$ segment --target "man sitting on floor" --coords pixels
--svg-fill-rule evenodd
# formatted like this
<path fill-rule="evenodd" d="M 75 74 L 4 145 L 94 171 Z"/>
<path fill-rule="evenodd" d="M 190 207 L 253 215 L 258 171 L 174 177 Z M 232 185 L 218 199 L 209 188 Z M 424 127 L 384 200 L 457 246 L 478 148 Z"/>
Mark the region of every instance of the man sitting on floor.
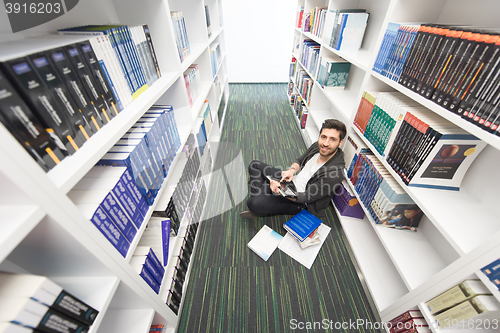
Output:
<path fill-rule="evenodd" d="M 335 119 L 328 119 L 322 125 L 318 141 L 312 144 L 302 156 L 298 157 L 294 163 L 285 171 L 262 162 L 255 160 L 251 162 L 248 168 L 249 172 L 250 196 L 247 201 L 248 211 L 241 212 L 240 216 L 244 218 L 252 218 L 269 215 L 282 214 L 295 215 L 305 208 L 314 215 L 321 216 L 324 208 L 328 207 L 336 186 L 343 180 L 344 160 L 344 155 L 340 147 L 346 134 L 346 127 L 344 123 Z M 285 197 L 281 195 L 279 189 L 285 183 L 289 183 L 297 192 L 297 197 Z M 279 180 L 269 180 L 268 177 Z M 294 176 L 299 171 L 301 172 Z"/>

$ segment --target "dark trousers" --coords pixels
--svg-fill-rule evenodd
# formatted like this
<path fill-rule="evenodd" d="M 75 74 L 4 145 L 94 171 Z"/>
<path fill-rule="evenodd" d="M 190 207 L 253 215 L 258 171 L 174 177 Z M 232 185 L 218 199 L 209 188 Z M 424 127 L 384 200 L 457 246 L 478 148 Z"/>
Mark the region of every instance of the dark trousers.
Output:
<path fill-rule="evenodd" d="M 282 214 L 295 215 L 305 208 L 304 204 L 297 203 L 272 192 L 269 185 L 270 183 L 266 176 L 270 176 L 274 178 L 281 179 L 281 170 L 275 167 L 259 161 L 255 160 L 250 163 L 248 169 L 249 173 L 250 191 L 250 196 L 247 201 L 247 205 L 249 210 L 256 213 L 269 215 Z"/>

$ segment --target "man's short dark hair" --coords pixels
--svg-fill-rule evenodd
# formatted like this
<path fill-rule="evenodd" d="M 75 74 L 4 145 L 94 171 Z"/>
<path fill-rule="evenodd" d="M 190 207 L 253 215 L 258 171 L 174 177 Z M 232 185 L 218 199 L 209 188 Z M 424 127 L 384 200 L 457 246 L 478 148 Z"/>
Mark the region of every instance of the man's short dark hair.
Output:
<path fill-rule="evenodd" d="M 322 133 L 323 129 L 334 129 L 340 132 L 340 141 L 341 141 L 345 138 L 346 134 L 346 128 L 345 124 L 341 121 L 336 119 L 326 119 L 323 123 L 321 128 L 320 130 L 320 134 Z"/>

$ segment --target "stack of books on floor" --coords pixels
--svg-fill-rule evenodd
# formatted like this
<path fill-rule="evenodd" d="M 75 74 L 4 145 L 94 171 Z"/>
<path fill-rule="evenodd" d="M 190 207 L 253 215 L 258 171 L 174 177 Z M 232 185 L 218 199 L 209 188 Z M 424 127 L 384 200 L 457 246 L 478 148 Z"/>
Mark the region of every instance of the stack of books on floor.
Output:
<path fill-rule="evenodd" d="M 417 310 L 410 310 L 396 317 L 391 320 L 386 324 L 389 329 L 390 333 L 430 333 L 431 331 L 428 324 L 424 318 L 421 312 Z"/>
<path fill-rule="evenodd" d="M 13 41 L 2 44 L 0 55 L 0 87 L 5 93 L 0 101 L 0 120 L 18 141 L 45 171 L 49 171 L 66 157 L 71 155 L 81 148 L 86 141 L 133 101 L 137 96 L 161 77 L 148 27 L 144 26 L 113 26 L 106 29 L 102 26 L 88 26 L 60 31 L 61 34 L 70 33 L 74 36 L 50 35 Z M 113 44 L 116 37 L 128 44 L 127 52 Z M 123 57 L 129 57 L 128 67 L 123 67 Z M 138 75 L 134 79 L 134 86 L 129 85 L 131 75 Z"/>
<path fill-rule="evenodd" d="M 320 244 L 318 228 L 322 224 L 321 220 L 310 213 L 304 209 L 289 220 L 283 225 L 284 229 L 292 236 L 294 237 L 302 249 L 304 249 L 316 244 Z"/>
<path fill-rule="evenodd" d="M 309 269 L 310 269 L 331 229 L 331 228 L 321 223 L 320 219 L 304 209 L 286 222 L 283 227 L 287 234 L 282 236 L 267 226 L 263 226 L 249 242 L 247 246 L 264 260 L 267 261 L 274 251 L 278 248 L 285 253 Z"/>
<path fill-rule="evenodd" d="M 481 140 L 398 92 L 377 92 L 373 93 L 365 91 L 359 105 L 354 124 L 380 155 L 386 159 L 388 163 L 406 185 L 430 188 L 453 190 L 459 190 L 461 182 L 468 168 L 487 144 Z"/>
<path fill-rule="evenodd" d="M 135 272 L 137 272 L 156 294 L 158 294 L 160 290 L 163 278 L 165 272 L 165 268 L 159 260 L 154 251 L 150 247 L 146 246 L 138 246 L 135 251 L 129 263 L 132 267 Z M 161 231 L 156 232 L 161 236 Z M 168 242 L 167 244 L 167 250 L 168 248 Z"/>
<path fill-rule="evenodd" d="M 383 75 L 428 99 L 486 131 L 499 135 L 500 115 L 499 101 L 500 91 L 498 83 L 500 79 L 500 37 L 496 32 L 472 27 L 432 24 L 411 24 L 389 23 L 388 27 L 376 60 L 373 70 Z"/>
<path fill-rule="evenodd" d="M 99 311 L 68 292 L 45 276 L 26 274 L 20 274 L 0 273 L 0 328 L 5 332 L 32 332 L 52 333 L 57 332 L 80 333 L 88 332 L 90 327 L 95 321 Z M 26 328 L 24 331 L 21 327 Z"/>
<path fill-rule="evenodd" d="M 496 287 L 500 290 L 500 259 L 499 259 L 482 268 L 481 270 Z"/>
<path fill-rule="evenodd" d="M 165 325 L 151 325 L 150 328 L 149 333 L 156 333 L 160 332 L 160 333 L 164 332 L 165 327 L 163 326 Z"/>
<path fill-rule="evenodd" d="M 190 45 L 188 38 L 185 22 L 182 12 L 178 11 L 172 11 L 170 12 L 174 29 L 175 38 L 178 52 L 181 62 L 185 60 L 191 54 Z"/>
<path fill-rule="evenodd" d="M 348 137 L 346 148 L 346 155 L 349 159 L 345 161 L 347 170 L 347 178 L 357 193 L 361 202 L 369 213 L 373 221 L 378 225 L 399 229 L 408 229 L 416 232 L 423 216 L 422 212 L 407 193 L 401 187 L 383 165 L 378 158 L 373 155 L 363 144 L 359 138 L 353 134 Z"/>
<path fill-rule="evenodd" d="M 189 66 L 183 74 L 184 79 L 188 94 L 189 102 L 191 106 L 192 106 L 200 94 L 200 86 L 199 69 L 197 64 L 192 64 L 194 65 Z"/>
<path fill-rule="evenodd" d="M 476 329 L 490 329 L 492 321 L 497 321 L 500 316 L 500 302 L 494 297 L 480 280 L 466 280 L 425 303 L 425 308 L 432 314 L 433 320 L 432 326 L 441 329 L 465 329 L 473 327 Z"/>

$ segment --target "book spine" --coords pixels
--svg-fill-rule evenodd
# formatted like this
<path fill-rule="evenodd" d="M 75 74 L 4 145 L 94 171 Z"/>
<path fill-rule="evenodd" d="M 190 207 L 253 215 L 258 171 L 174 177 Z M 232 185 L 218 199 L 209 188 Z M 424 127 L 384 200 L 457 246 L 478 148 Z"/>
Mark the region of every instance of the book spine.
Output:
<path fill-rule="evenodd" d="M 451 59 L 450 63 L 443 74 L 442 78 L 435 88 L 434 92 L 431 98 L 431 100 L 440 105 L 442 104 L 442 98 L 449 90 L 454 81 L 454 80 L 461 71 L 463 65 L 466 61 L 466 59 L 470 54 L 471 50 L 474 46 L 474 44 L 479 35 L 478 33 L 464 32 L 460 38 L 460 42 L 457 46 L 456 50 Z"/>
<path fill-rule="evenodd" d="M 413 44 L 404 67 L 400 76 L 398 83 L 406 87 L 411 76 L 412 71 L 419 56 L 422 50 L 423 45 L 425 42 L 427 35 L 427 33 L 430 27 L 426 25 L 420 25 L 415 41 Z"/>
<path fill-rule="evenodd" d="M 430 99 L 435 89 L 447 67 L 460 40 L 461 35 L 464 34 L 462 30 L 449 29 L 449 31 L 446 36 L 437 58 L 432 67 L 433 67 L 430 74 L 427 79 L 424 83 L 419 93 L 426 98 Z"/>
<path fill-rule="evenodd" d="M 51 306 L 51 307 L 67 316 L 75 319 L 87 325 L 92 325 L 96 318 L 99 312 L 95 309 L 79 299 L 67 292 L 68 291 L 63 290 L 58 296 L 55 301 Z"/>

